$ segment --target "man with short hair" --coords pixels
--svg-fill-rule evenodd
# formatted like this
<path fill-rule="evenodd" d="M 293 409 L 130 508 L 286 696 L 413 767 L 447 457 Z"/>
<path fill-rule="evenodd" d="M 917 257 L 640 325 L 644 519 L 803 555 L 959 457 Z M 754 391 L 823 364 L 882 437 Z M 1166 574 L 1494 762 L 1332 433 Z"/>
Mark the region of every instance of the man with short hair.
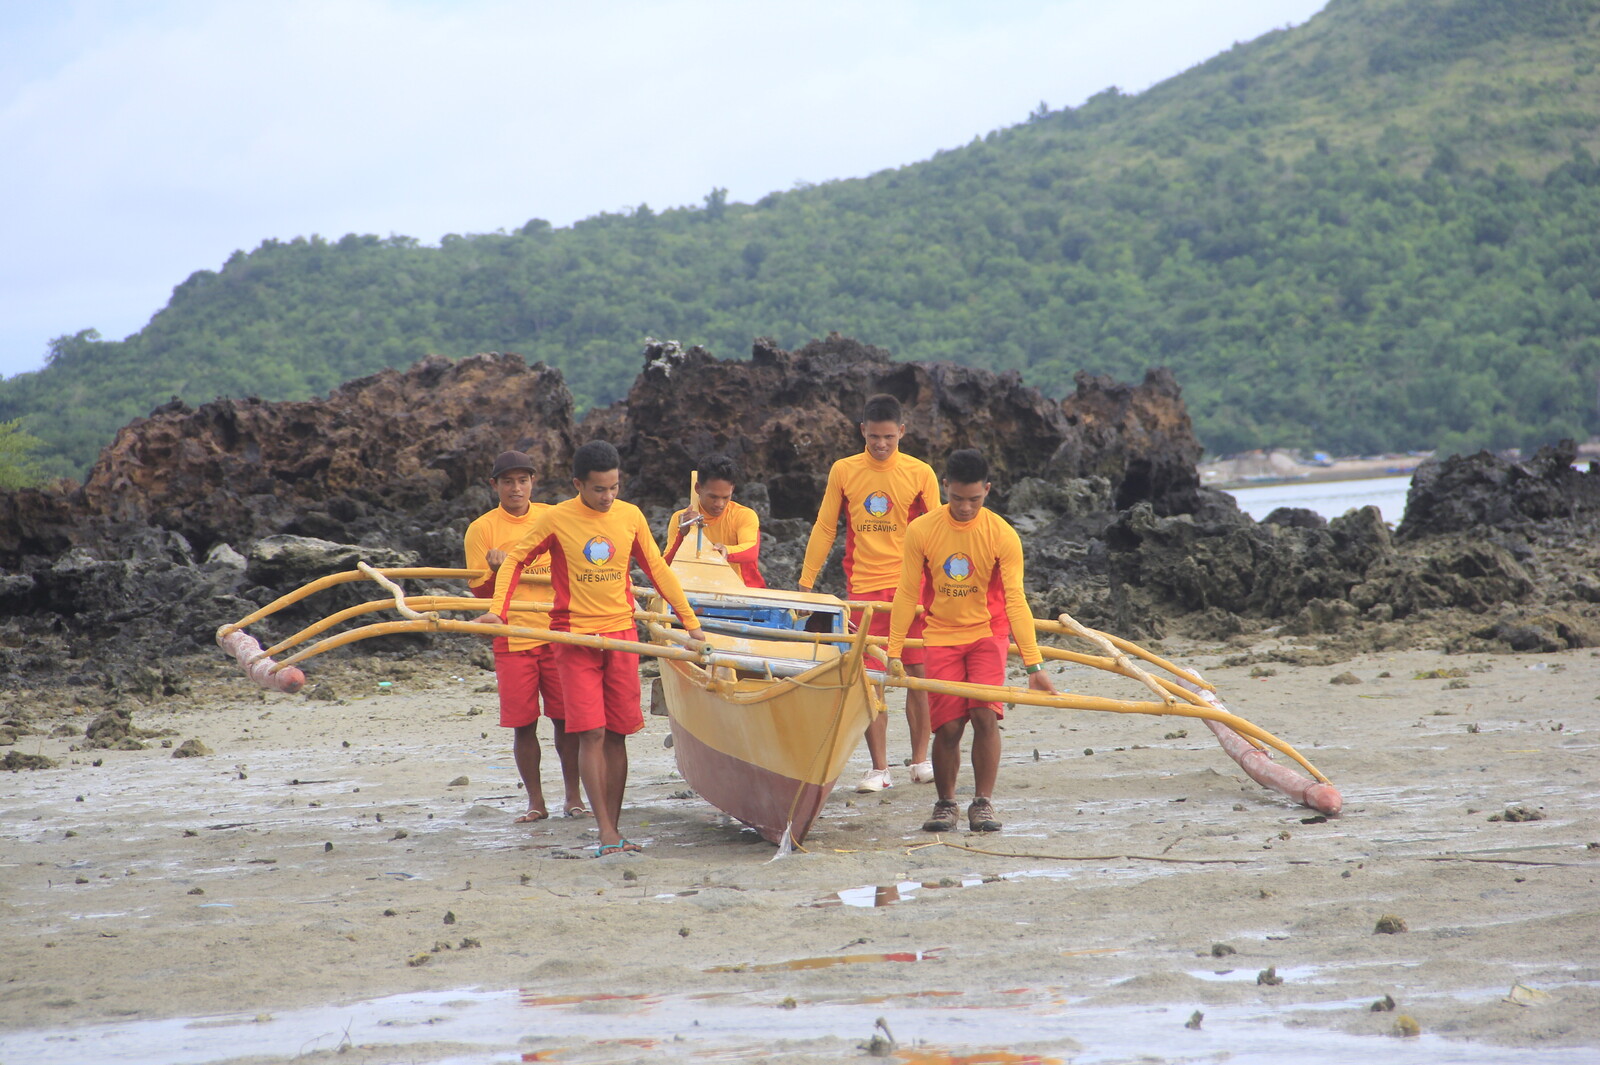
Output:
<path fill-rule="evenodd" d="M 584 814 L 577 768 L 577 741 L 566 732 L 559 679 L 551 644 L 528 637 L 506 636 L 494 640 L 494 658 L 500 709 L 500 726 L 513 729 L 513 757 L 528 797 L 528 807 L 515 823 L 535 822 L 549 817 L 540 776 L 541 754 L 536 731 L 542 697 L 544 715 L 550 718 L 565 790 L 563 811 L 568 818 Z M 499 569 L 536 514 L 548 508 L 548 504 L 531 502 L 535 466 L 529 456 L 519 451 L 505 451 L 496 458 L 488 481 L 498 497 L 498 506 L 472 522 L 465 533 L 464 548 L 467 569 L 488 570 L 485 579 L 469 587 L 475 597 L 491 599 Z M 551 621 L 544 612 L 516 611 L 508 616 L 511 625 L 548 630 Z M 550 565 L 547 552 L 530 560 L 524 572 L 548 577 Z M 536 592 L 524 590 L 522 595 L 542 600 L 549 594 L 542 589 Z"/>
<path fill-rule="evenodd" d="M 498 572 L 493 601 L 498 609 L 475 620 L 485 624 L 504 623 L 523 570 L 539 553 L 550 553 L 552 595 L 551 630 L 632 641 L 637 639 L 628 563 L 637 561 L 695 641 L 705 637 L 677 579 L 661 557 L 640 508 L 617 499 L 620 486 L 620 457 L 612 444 L 592 440 L 576 450 L 573 462 L 574 497 L 537 514 L 520 542 L 507 555 Z M 600 835 L 595 857 L 642 848 L 621 836 L 618 824 L 628 771 L 626 737 L 643 727 L 637 653 L 556 643 L 554 655 L 562 687 L 568 732 L 577 736 L 579 773 Z"/>
<path fill-rule="evenodd" d="M 713 454 L 701 460 L 696 471 L 695 497 L 687 508 L 674 512 L 668 523 L 668 537 L 664 557 L 669 564 L 698 527 L 698 537 L 712 549 L 726 558 L 739 574 L 747 587 L 763 589 L 766 585 L 759 568 L 760 532 L 758 516 L 755 511 L 732 500 L 739 478 L 738 466 L 727 455 Z"/>
<path fill-rule="evenodd" d="M 900 668 L 904 645 L 919 601 L 926 605 L 925 626 L 926 674 L 930 679 L 1003 686 L 1009 642 L 1015 638 L 1031 690 L 1055 693 L 1044 667 L 1023 585 L 1023 554 L 1019 535 L 1005 520 L 983 506 L 991 487 L 987 462 L 977 450 L 958 450 L 949 456 L 943 481 L 947 503 L 912 522 L 907 534 L 901 576 L 894 596 L 888 646 L 891 673 Z M 934 692 L 930 699 L 930 725 L 933 731 L 933 764 L 938 800 L 923 829 L 932 832 L 955 831 L 959 813 L 954 790 L 960 767 L 960 744 L 969 720 L 973 727 L 972 761 L 975 797 L 968 809 L 969 829 L 982 832 L 1001 830 L 992 802 L 1001 751 L 999 727 L 1003 704 Z M 931 600 L 923 597 L 924 586 L 932 585 Z"/>
<path fill-rule="evenodd" d="M 825 492 L 809 539 L 799 584 L 801 591 L 811 592 L 835 542 L 840 515 L 845 516 L 846 534 L 843 562 L 849 600 L 891 602 L 900 579 L 905 535 L 911 521 L 939 505 L 939 485 L 931 466 L 898 450 L 906 428 L 901 406 L 895 396 L 879 393 L 867 399 L 859 428 L 866 446 L 861 453 L 836 461 L 830 470 Z M 934 770 L 928 759 L 929 737 L 927 694 L 907 690 L 906 713 L 911 745 L 911 778 L 916 783 L 933 782 Z M 866 730 L 871 767 L 856 791 L 873 792 L 892 786 L 887 759 L 887 718 L 879 713 Z M 911 675 L 922 675 L 922 650 L 906 648 L 902 661 Z M 888 635 L 888 609 L 874 611 L 869 630 L 872 635 Z M 922 620 L 916 619 L 908 632 L 914 638 L 920 635 Z M 858 626 L 862 615 L 857 611 L 852 619 Z"/>

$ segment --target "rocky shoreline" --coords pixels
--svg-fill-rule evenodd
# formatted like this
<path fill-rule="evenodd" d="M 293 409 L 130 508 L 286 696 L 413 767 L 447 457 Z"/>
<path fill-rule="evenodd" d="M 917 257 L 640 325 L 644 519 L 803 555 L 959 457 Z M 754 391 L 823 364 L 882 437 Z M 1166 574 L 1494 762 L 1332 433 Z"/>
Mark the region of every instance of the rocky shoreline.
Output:
<path fill-rule="evenodd" d="M 773 585 L 792 585 L 830 461 L 859 447 L 852 412 L 874 391 L 894 392 L 908 408 L 907 451 L 935 459 L 956 447 L 981 447 L 996 468 L 992 504 L 1025 534 L 1030 598 L 1042 616 L 1059 612 L 1136 639 L 1183 637 L 1247 642 L 1262 634 L 1294 638 L 1274 656 L 1327 663 L 1364 651 L 1417 648 L 1451 651 L 1544 651 L 1600 645 L 1600 474 L 1571 469 L 1575 448 L 1566 442 L 1518 464 L 1487 454 L 1427 461 L 1415 474 L 1403 521 L 1392 531 L 1371 508 L 1326 521 L 1308 510 L 1279 510 L 1257 524 L 1225 493 L 1202 487 L 1196 465 L 1201 453 L 1175 380 L 1159 369 L 1134 386 L 1080 373 L 1075 393 L 1057 402 L 1022 384 L 1016 374 L 896 362 L 884 351 L 834 334 L 791 353 L 757 340 L 749 360 L 718 360 L 702 349 L 652 341 L 627 400 L 577 419 L 559 372 L 495 352 L 451 362 L 438 358 L 352 382 L 319 401 L 220 400 L 193 410 L 176 401 L 123 428 L 82 485 L 0 493 L 0 658 L 5 687 L 105 686 L 132 666 L 210 650 L 213 631 L 305 581 L 363 560 L 378 565 L 458 565 L 463 527 L 493 502 L 481 478 L 494 453 L 512 446 L 538 457 L 542 496 L 561 498 L 572 449 L 591 436 L 612 439 L 625 457 L 625 493 L 659 523 L 681 499 L 695 458 L 714 449 L 732 453 L 747 472 L 739 496 L 764 518 L 763 565 Z M 318 598 L 318 614 L 358 600 L 348 589 Z M 310 609 L 286 612 L 279 625 L 303 623 Z M 836 560 L 823 586 L 843 587 Z"/>

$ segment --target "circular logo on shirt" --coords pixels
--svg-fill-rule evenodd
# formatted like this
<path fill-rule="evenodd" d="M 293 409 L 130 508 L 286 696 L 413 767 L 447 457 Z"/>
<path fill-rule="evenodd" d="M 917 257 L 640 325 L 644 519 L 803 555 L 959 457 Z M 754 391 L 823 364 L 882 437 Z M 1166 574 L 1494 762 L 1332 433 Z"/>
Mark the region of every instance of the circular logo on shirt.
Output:
<path fill-rule="evenodd" d="M 586 560 L 592 565 L 599 566 L 609 561 L 614 556 L 614 546 L 610 540 L 603 536 L 596 536 L 589 539 L 583 546 L 583 554 Z"/>
<path fill-rule="evenodd" d="M 958 552 L 947 557 L 942 566 L 943 571 L 948 578 L 955 581 L 966 581 L 972 574 L 972 564 L 970 558 L 964 554 Z"/>
<path fill-rule="evenodd" d="M 863 503 L 864 510 L 874 517 L 882 517 L 890 512 L 892 505 L 890 498 L 884 492 L 873 492 L 866 497 Z"/>

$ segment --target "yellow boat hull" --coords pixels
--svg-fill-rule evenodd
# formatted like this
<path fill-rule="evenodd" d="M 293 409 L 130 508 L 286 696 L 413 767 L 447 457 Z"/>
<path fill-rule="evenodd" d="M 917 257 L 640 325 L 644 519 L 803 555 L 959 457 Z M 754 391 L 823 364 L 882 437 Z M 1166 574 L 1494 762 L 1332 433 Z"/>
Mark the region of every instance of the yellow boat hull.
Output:
<path fill-rule="evenodd" d="M 828 643 L 800 643 L 709 633 L 706 637 L 716 650 L 777 660 L 816 662 L 797 676 L 774 678 L 719 665 L 707 670 L 689 662 L 662 660 L 661 684 L 679 770 L 687 783 L 702 797 L 774 843 L 802 842 L 874 714 L 874 702 L 863 666 L 865 640 L 845 645 L 843 652 Z M 831 596 L 774 590 L 744 589 L 726 562 L 678 557 L 672 564 L 687 592 L 698 597 L 707 595 L 840 609 L 843 603 Z"/>

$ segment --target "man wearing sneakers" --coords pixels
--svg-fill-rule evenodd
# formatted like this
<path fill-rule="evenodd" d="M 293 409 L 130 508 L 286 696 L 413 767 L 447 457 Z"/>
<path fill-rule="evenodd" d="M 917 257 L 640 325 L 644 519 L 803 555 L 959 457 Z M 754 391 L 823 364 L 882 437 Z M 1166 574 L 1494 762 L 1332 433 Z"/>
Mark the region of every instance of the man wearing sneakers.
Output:
<path fill-rule="evenodd" d="M 554 649 L 549 643 L 526 637 L 499 637 L 494 640 L 494 658 L 500 706 L 500 725 L 513 729 L 513 756 L 528 796 L 527 810 L 515 820 L 519 824 L 548 818 L 540 774 L 541 754 L 536 731 L 542 700 L 544 715 L 550 717 L 565 790 L 563 810 L 568 818 L 588 813 L 582 805 L 577 764 L 577 739 L 567 733 L 560 685 L 554 661 Z M 496 458 L 489 478 L 500 505 L 470 523 L 463 540 L 467 569 L 486 570 L 486 578 L 469 588 L 474 596 L 488 600 L 493 596 L 497 574 L 508 553 L 520 540 L 534 516 L 549 505 L 530 501 L 535 468 L 530 456 L 518 451 L 505 451 Z M 512 626 L 548 629 L 551 621 L 545 612 L 512 611 L 508 620 Z M 551 565 L 547 553 L 531 559 L 524 572 L 548 577 Z M 543 599 L 550 594 L 543 589 L 522 591 L 528 598 Z"/>
<path fill-rule="evenodd" d="M 843 560 L 849 600 L 891 602 L 900 579 L 906 531 L 912 521 L 939 505 L 938 483 L 931 466 L 898 450 L 906 428 L 899 400 L 889 394 L 876 394 L 867 400 L 859 427 L 865 443 L 864 452 L 836 461 L 830 470 L 825 493 L 809 539 L 799 584 L 801 591 L 811 592 L 835 542 L 840 515 L 845 517 L 846 536 Z M 934 770 L 928 759 L 930 733 L 927 694 L 907 690 L 906 712 L 911 744 L 911 775 L 914 782 L 933 782 Z M 856 791 L 874 792 L 892 786 L 887 759 L 887 718 L 877 714 L 865 733 L 872 766 Z M 903 667 L 914 676 L 923 675 L 921 649 L 905 649 Z M 889 634 L 888 609 L 874 610 L 869 632 L 881 636 Z M 921 619 L 913 619 L 907 632 L 913 639 L 920 635 Z M 862 616 L 856 612 L 851 619 L 859 625 Z"/>
<path fill-rule="evenodd" d="M 1003 686 L 1009 642 L 1016 639 L 1031 690 L 1054 694 L 1055 689 L 1044 671 L 1032 617 L 1023 588 L 1023 558 L 1020 537 L 1006 521 L 983 507 L 990 488 L 988 464 L 977 450 L 959 450 L 949 455 L 943 485 L 947 503 L 911 523 L 907 534 L 899 584 L 894 595 L 887 653 L 891 672 L 900 671 L 904 646 L 919 602 L 926 603 L 926 675 L 931 679 Z M 932 760 L 938 799 L 924 830 L 932 832 L 955 831 L 960 811 L 954 793 L 960 766 L 961 742 L 969 720 L 973 726 L 972 761 L 975 797 L 967 812 L 972 831 L 998 831 L 1002 826 L 991 803 L 1002 749 L 998 724 L 1003 715 L 1002 703 L 935 693 L 930 697 L 930 725 L 933 731 Z M 932 599 L 924 599 L 924 580 L 932 586 Z"/>

